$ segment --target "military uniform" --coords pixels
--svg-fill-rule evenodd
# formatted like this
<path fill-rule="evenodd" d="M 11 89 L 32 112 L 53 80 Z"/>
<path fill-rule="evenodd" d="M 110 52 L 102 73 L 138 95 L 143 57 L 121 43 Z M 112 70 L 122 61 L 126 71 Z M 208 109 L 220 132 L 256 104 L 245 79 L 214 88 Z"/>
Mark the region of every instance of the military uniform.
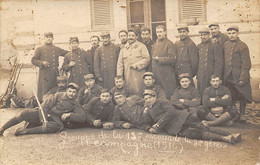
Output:
<path fill-rule="evenodd" d="M 111 121 L 112 119 L 115 106 L 111 101 L 108 103 L 103 103 L 100 99 L 99 97 L 93 97 L 88 104 L 83 108 L 86 115 L 86 119 L 88 123 L 92 125 L 94 121 L 99 119 L 102 121 L 100 122 Z"/>
<path fill-rule="evenodd" d="M 189 73 L 189 76 L 190 74 L 192 78 L 197 74 L 198 66 L 198 52 L 197 48 L 195 44 L 190 38 L 191 37 L 188 37 L 182 41 L 177 41 L 175 44 L 177 48 L 177 61 L 175 65 L 175 70 L 177 75 L 179 75 L 185 73 Z"/>
<path fill-rule="evenodd" d="M 161 40 L 158 40 L 153 44 L 152 49 L 152 57 L 158 57 L 158 60 L 156 60 L 152 59 L 152 71 L 158 84 L 162 87 L 166 94 L 166 98 L 169 99 L 176 87 L 176 79 L 174 70 L 174 66 L 176 62 L 176 47 L 169 39 L 165 38 Z"/>
<path fill-rule="evenodd" d="M 53 45 L 54 44 L 44 44 L 46 45 L 40 47 L 36 49 L 35 53 L 31 60 L 32 64 L 38 67 L 39 67 L 39 71 L 38 86 L 37 94 L 40 101 L 42 101 L 42 99 L 43 95 L 56 85 L 56 78 L 59 74 L 58 70 L 59 62 L 59 56 L 64 56 L 66 55 L 68 51 L 62 49 Z M 46 61 L 49 63 L 49 67 L 44 67 L 43 62 Z"/>
<path fill-rule="evenodd" d="M 148 42 L 143 41 L 142 43 L 145 45 L 149 53 L 151 59 L 152 59 L 152 45 L 154 44 L 154 41 L 150 39 Z M 150 62 L 150 63 L 147 68 L 147 71 L 150 71 L 151 73 L 152 69 L 152 60 Z"/>
<path fill-rule="evenodd" d="M 164 90 L 162 89 L 160 85 L 154 84 L 150 87 L 145 87 L 144 85 L 142 90 L 140 90 L 139 96 L 143 98 L 144 97 L 143 93 L 144 93 L 146 89 L 147 91 L 147 89 L 155 91 L 157 95 L 157 99 L 158 98 L 166 99 L 166 95 Z"/>
<path fill-rule="evenodd" d="M 64 88 L 61 88 L 57 86 L 56 86 L 54 87 L 47 92 L 43 97 L 43 101 L 45 101 L 49 96 L 58 92 L 65 92 L 66 90 L 65 86 Z"/>
<path fill-rule="evenodd" d="M 99 77 L 103 79 L 103 82 L 97 81 L 97 84 L 101 85 L 104 88 L 111 89 L 114 85 L 114 78 L 116 75 L 116 70 L 118 57 L 120 49 L 118 46 L 112 43 L 107 44 L 109 45 L 104 45 L 97 48 L 95 52 L 94 61 L 94 69 L 95 77 L 98 78 L 100 78 Z"/>
<path fill-rule="evenodd" d="M 94 74 L 94 56 L 95 52 L 98 47 L 93 47 L 89 50 L 87 50 L 87 63 L 89 67 L 88 69 L 90 73 L 90 74 Z"/>
<path fill-rule="evenodd" d="M 89 90 L 91 91 L 85 94 L 86 93 L 84 93 L 87 88 L 88 90 L 88 87 L 86 86 L 83 87 L 79 90 L 77 98 L 77 101 L 82 105 L 88 104 L 88 103 L 92 98 L 97 97 L 99 96 L 102 89 L 102 87 L 97 84 L 96 84 Z"/>
<path fill-rule="evenodd" d="M 89 74 L 89 67 L 87 61 L 87 55 L 86 51 L 83 50 L 79 48 L 70 52 L 65 56 L 63 65 L 62 67 L 64 71 L 69 72 L 70 72 L 70 75 L 68 80 L 69 84 L 71 82 L 75 83 L 80 86 L 78 87 L 82 87 L 85 85 L 84 80 L 84 75 Z M 70 67 L 69 64 L 72 60 L 73 61 L 76 63 L 75 66 Z"/>
<path fill-rule="evenodd" d="M 224 46 L 225 42 L 229 40 L 228 36 L 220 32 L 215 36 L 214 36 L 217 40 L 217 41 L 220 45 Z"/>
<path fill-rule="evenodd" d="M 125 85 L 121 88 L 121 89 L 116 87 L 115 85 L 110 91 L 110 92 L 113 97 L 115 93 L 118 92 L 122 93 L 124 96 L 129 97 L 135 94 L 133 90 L 129 88 Z"/>
<path fill-rule="evenodd" d="M 212 43 L 210 39 L 209 39 L 204 43 L 202 43 L 197 46 L 198 47 L 199 57 L 199 64 L 197 76 L 197 86 L 199 91 L 202 96 L 204 89 L 210 86 L 210 76 L 214 74 L 216 74 L 222 77 L 223 74 L 224 64 L 223 47 L 218 43 Z"/>

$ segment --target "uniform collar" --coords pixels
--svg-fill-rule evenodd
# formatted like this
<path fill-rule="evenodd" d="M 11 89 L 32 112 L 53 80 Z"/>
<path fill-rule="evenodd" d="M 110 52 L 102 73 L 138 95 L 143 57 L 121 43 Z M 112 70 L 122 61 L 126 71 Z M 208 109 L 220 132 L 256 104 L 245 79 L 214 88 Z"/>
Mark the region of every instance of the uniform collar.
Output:
<path fill-rule="evenodd" d="M 140 45 L 140 43 L 137 39 L 135 42 L 131 44 L 128 42 L 125 44 L 125 48 L 128 49 L 131 47 L 136 48 Z"/>

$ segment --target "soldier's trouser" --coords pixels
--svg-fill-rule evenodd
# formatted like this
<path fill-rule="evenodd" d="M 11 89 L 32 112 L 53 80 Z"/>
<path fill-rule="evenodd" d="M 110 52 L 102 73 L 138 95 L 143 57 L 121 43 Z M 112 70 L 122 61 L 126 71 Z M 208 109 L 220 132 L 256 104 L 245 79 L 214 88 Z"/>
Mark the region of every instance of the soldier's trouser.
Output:
<path fill-rule="evenodd" d="M 211 113 L 209 108 L 200 108 L 197 113 L 198 118 L 201 120 L 205 120 L 209 113 Z M 235 106 L 229 106 L 225 108 L 223 114 L 226 112 L 230 115 L 231 118 L 236 117 L 234 116 L 238 113 Z"/>

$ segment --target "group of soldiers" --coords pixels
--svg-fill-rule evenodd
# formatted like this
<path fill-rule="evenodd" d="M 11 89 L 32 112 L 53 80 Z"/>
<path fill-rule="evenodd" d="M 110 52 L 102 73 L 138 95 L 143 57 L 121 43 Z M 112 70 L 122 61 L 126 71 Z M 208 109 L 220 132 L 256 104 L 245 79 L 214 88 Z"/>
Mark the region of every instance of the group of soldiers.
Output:
<path fill-rule="evenodd" d="M 53 45 L 53 33 L 45 33 L 45 45 L 36 49 L 35 54 L 32 59 L 32 64 L 39 67 L 38 98 L 42 102 L 41 106 L 48 123 L 42 124 L 42 115 L 37 108 L 25 111 L 11 119 L 0 128 L 0 136 L 8 128 L 26 120 L 26 125 L 15 132 L 16 135 L 57 132 L 65 128 L 94 127 L 106 129 L 121 128 L 130 128 L 134 127 L 146 130 L 151 133 L 160 133 L 163 129 L 170 135 L 184 136 L 190 138 L 228 142 L 234 144 L 241 140 L 241 133 L 231 133 L 225 130 L 213 127 L 218 125 L 231 126 L 235 120 L 245 121 L 245 103 L 252 102 L 249 71 L 251 67 L 249 52 L 247 45 L 238 38 L 239 30 L 238 26 L 232 26 L 227 29 L 228 36 L 220 32 L 220 26 L 215 23 L 206 28 L 202 28 L 199 32 L 202 42 L 196 46 L 189 36 L 189 27 L 177 27 L 180 40 L 174 43 L 167 38 L 166 26 L 160 25 L 156 27 L 157 39 L 155 43 L 151 38 L 151 32 L 149 28 L 142 28 L 140 32 L 133 30 L 121 30 L 118 35 L 121 43 L 117 45 L 113 44 L 109 33 L 105 32 L 101 34 L 102 45 L 98 46 L 101 39 L 97 36 L 91 36 L 92 49 L 85 51 L 79 47 L 79 41 L 77 37 L 71 37 L 69 41 L 71 51 L 67 51 Z M 67 74 L 59 76 L 58 63 L 59 56 L 65 56 L 62 70 Z M 238 100 L 240 104 L 239 110 L 235 107 Z M 197 82 L 197 89 L 194 83 Z M 198 81 L 193 81 L 195 77 Z"/>

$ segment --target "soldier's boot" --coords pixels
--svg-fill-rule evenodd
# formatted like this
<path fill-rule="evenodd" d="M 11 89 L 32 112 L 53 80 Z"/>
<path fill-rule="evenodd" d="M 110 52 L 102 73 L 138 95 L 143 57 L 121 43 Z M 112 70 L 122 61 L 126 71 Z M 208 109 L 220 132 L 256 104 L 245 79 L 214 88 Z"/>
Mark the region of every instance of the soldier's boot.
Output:
<path fill-rule="evenodd" d="M 14 117 L 12 118 L 3 125 L 0 129 L 0 135 L 3 135 L 4 131 L 9 128 L 13 126 L 18 124 L 23 121 L 23 119 L 19 117 Z"/>
<path fill-rule="evenodd" d="M 245 122 L 246 122 L 245 111 L 246 106 L 246 102 L 244 101 L 240 101 L 240 121 Z"/>
<path fill-rule="evenodd" d="M 235 139 L 235 140 L 237 143 L 241 141 L 241 134 L 239 133 L 232 133 L 226 130 L 214 127 L 209 127 L 208 130 L 209 132 L 217 134 L 224 136 L 227 136 L 232 135 Z"/>
<path fill-rule="evenodd" d="M 216 134 L 209 132 L 202 132 L 202 139 L 204 140 L 208 140 L 219 141 L 228 143 L 233 144 L 237 143 L 236 142 L 235 139 L 232 135 L 224 136 Z"/>
<path fill-rule="evenodd" d="M 40 134 L 45 133 L 45 128 L 44 130 L 43 126 L 37 126 L 39 127 L 30 128 L 26 129 L 28 128 L 22 127 L 17 129 L 15 133 L 15 136 L 18 136 L 28 134 Z"/>
<path fill-rule="evenodd" d="M 225 113 L 221 115 L 221 116 L 217 118 L 213 121 L 203 121 L 204 124 L 208 126 L 216 126 L 222 124 L 223 124 L 232 118 L 228 112 L 225 112 Z"/>

